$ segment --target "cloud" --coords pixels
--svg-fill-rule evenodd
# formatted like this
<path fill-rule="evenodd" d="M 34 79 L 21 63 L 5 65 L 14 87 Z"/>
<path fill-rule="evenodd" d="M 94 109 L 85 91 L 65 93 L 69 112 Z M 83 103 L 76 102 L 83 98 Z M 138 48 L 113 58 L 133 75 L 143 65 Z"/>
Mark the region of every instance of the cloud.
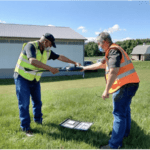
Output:
<path fill-rule="evenodd" d="M 76 29 L 81 30 L 82 30 L 83 33 L 86 33 L 88 31 L 84 28 L 86 27 L 81 26 Z"/>
<path fill-rule="evenodd" d="M 126 29 L 120 29 L 119 25 L 117 24 L 114 25 L 114 26 L 104 30 L 104 32 L 113 33 L 113 32 L 122 31 L 120 30 L 126 31 Z"/>
<path fill-rule="evenodd" d="M 117 24 L 114 25 L 114 26 L 104 30 L 103 31 L 103 32 L 114 33 L 112 32 L 123 31 L 121 30 L 126 31 L 126 29 L 120 29 L 119 25 Z M 87 41 L 86 39 L 85 43 L 91 42 L 93 42 L 97 43 L 96 37 L 86 37 Z M 128 37 L 127 38 L 119 39 L 113 39 L 112 38 L 113 42 L 122 41 L 129 40 L 132 38 Z M 97 31 L 96 30 L 95 35 L 99 35 L 102 31 L 101 32 Z M 81 26 L 77 29 L 82 29 L 82 30 L 86 27 Z M 101 28 L 98 30 L 102 30 Z"/>
<path fill-rule="evenodd" d="M 82 28 L 82 32 L 85 33 L 88 31 L 84 29 L 83 30 Z"/>
<path fill-rule="evenodd" d="M 50 24 L 49 24 L 48 26 L 55 26 Z"/>
<path fill-rule="evenodd" d="M 99 35 L 101 33 L 99 32 L 95 32 L 96 35 Z"/>
<path fill-rule="evenodd" d="M 95 37 L 86 37 L 87 41 L 86 39 L 85 43 L 92 42 L 97 42 Z"/>
<path fill-rule="evenodd" d="M 118 24 L 117 24 L 112 27 L 108 29 L 105 29 L 104 32 L 112 33 L 120 30 L 120 28 Z"/>
<path fill-rule="evenodd" d="M 97 31 L 96 30 L 95 35 L 98 35 L 102 32 Z M 103 28 L 98 29 L 101 31 L 102 29 Z"/>
<path fill-rule="evenodd" d="M 122 41 L 131 40 L 133 38 L 127 37 L 126 38 L 120 39 L 113 39 L 113 42 Z"/>
<path fill-rule="evenodd" d="M 76 29 L 80 30 L 78 29 L 84 29 L 86 27 L 81 26 Z"/>
<path fill-rule="evenodd" d="M 97 43 L 96 38 L 97 37 L 86 37 L 87 41 L 86 39 L 85 43 L 91 42 L 93 42 Z M 127 37 L 126 38 L 120 39 L 112 39 L 114 43 L 118 41 L 120 41 L 131 40 L 133 38 Z"/>
<path fill-rule="evenodd" d="M 0 20 L 0 23 L 7 23 L 4 21 Z"/>

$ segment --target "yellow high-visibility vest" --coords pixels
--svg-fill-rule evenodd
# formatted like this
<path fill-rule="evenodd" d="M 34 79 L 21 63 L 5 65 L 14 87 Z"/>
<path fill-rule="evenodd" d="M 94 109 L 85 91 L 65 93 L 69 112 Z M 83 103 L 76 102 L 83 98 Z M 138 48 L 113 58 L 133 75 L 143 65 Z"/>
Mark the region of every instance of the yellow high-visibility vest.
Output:
<path fill-rule="evenodd" d="M 28 43 L 24 43 L 22 48 L 22 52 L 21 52 L 15 68 L 14 72 L 16 72 L 24 78 L 30 81 L 34 81 L 32 80 L 36 79 L 36 81 L 39 81 L 41 77 L 42 73 L 42 72 L 31 71 L 27 71 L 23 68 L 25 68 L 33 70 L 44 70 L 41 68 L 36 67 L 33 65 L 31 65 L 26 55 L 23 54 L 23 52 L 24 46 Z M 36 52 L 36 59 L 41 62 L 45 64 L 47 63 L 47 61 L 51 54 L 51 50 L 47 50 L 49 51 L 45 50 L 44 49 L 43 53 L 42 55 L 39 48 L 38 50 L 38 41 L 32 41 L 34 42 L 29 42 L 32 43 L 34 45 Z"/>

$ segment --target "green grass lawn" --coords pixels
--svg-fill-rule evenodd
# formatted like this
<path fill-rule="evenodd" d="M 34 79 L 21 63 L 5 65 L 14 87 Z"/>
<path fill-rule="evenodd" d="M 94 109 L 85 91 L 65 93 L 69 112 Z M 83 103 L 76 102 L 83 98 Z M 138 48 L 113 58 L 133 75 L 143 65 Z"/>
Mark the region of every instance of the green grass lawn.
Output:
<path fill-rule="evenodd" d="M 80 76 L 48 77 L 42 78 L 41 82 L 42 100 L 43 104 L 42 108 L 43 116 L 43 125 L 38 125 L 33 122 L 32 105 L 31 103 L 30 106 L 31 128 L 34 132 L 34 137 L 27 137 L 24 132 L 21 131 L 20 126 L 18 103 L 15 92 L 15 87 L 14 83 L 12 79 L 0 80 L 0 149 L 70 149 L 99 149 L 100 145 L 104 145 L 108 143 L 109 138 L 109 133 L 111 132 L 113 123 L 112 106 L 112 97 L 110 94 L 110 98 L 104 101 L 101 96 L 105 88 L 104 70 L 99 70 L 98 72 L 86 73 L 84 79 Z M 140 79 L 140 86 L 135 96 L 132 100 L 131 109 L 132 120 L 131 131 L 130 136 L 123 141 L 123 149 L 150 149 L 150 79 L 150 62 L 142 62 L 138 61 L 133 63 L 138 74 Z M 92 122 L 94 123 L 88 131 L 80 131 L 64 128 L 58 125 L 67 118 L 81 121 Z"/>
<path fill-rule="evenodd" d="M 92 57 L 84 57 L 84 61 L 93 61 L 93 63 L 96 63 L 98 59 L 101 59 L 105 56 L 94 56 Z M 130 59 L 132 56 L 133 55 L 129 55 Z"/>

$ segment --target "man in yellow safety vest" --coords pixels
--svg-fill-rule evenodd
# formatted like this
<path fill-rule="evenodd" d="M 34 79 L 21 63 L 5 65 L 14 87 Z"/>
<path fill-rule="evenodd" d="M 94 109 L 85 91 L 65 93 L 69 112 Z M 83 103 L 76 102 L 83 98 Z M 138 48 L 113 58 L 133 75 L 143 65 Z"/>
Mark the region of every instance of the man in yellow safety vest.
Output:
<path fill-rule="evenodd" d="M 103 68 L 105 68 L 106 86 L 106 87 L 102 95 L 102 97 L 105 101 L 105 98 L 109 98 L 109 94 L 113 94 L 112 99 L 113 97 L 113 111 L 114 119 L 112 135 L 110 140 L 109 141 L 108 145 L 101 147 L 103 149 L 112 149 L 110 148 L 116 149 L 122 146 L 122 142 L 124 137 L 128 137 L 128 136 L 130 132 L 131 123 L 131 119 L 130 106 L 132 98 L 135 94 L 139 86 L 139 82 L 140 82 L 139 78 L 129 57 L 125 51 L 118 45 L 112 42 L 110 35 L 106 32 L 101 32 L 97 38 L 98 47 L 101 52 L 105 52 L 105 56 L 101 61 L 100 63 L 97 63 L 90 66 L 84 67 L 82 71 L 85 70 L 93 70 Z"/>
<path fill-rule="evenodd" d="M 31 136 L 32 132 L 30 128 L 30 118 L 29 111 L 30 95 L 31 95 L 33 107 L 34 121 L 38 123 L 42 124 L 42 115 L 41 107 L 42 105 L 41 98 L 40 79 L 42 74 L 43 73 L 39 71 L 44 69 L 48 70 L 54 74 L 58 73 L 60 71 L 56 68 L 54 68 L 50 66 L 46 65 L 47 60 L 53 59 L 53 60 L 57 59 L 61 61 L 74 64 L 75 66 L 80 65 L 82 65 L 78 63 L 73 61 L 62 55 L 59 55 L 55 53 L 51 50 L 49 49 L 53 46 L 55 48 L 56 48 L 55 41 L 55 39 L 53 35 L 49 33 L 47 33 L 41 37 L 40 40 L 30 42 L 26 43 L 23 44 L 22 50 L 16 65 L 14 72 L 14 79 L 16 86 L 16 93 L 18 100 L 19 112 L 21 124 L 20 127 L 21 127 L 23 131 L 25 131 L 27 135 Z M 34 70 L 38 70 L 38 72 L 34 71 L 27 71 L 26 69 Z"/>

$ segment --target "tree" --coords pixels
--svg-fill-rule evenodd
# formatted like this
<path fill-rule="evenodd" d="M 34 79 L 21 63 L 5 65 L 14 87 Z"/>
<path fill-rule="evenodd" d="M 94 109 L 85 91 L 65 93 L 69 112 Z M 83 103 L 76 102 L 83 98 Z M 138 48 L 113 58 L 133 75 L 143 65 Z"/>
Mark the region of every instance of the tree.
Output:
<path fill-rule="evenodd" d="M 91 57 L 92 56 L 101 56 L 102 54 L 103 53 L 99 51 L 97 43 L 93 42 L 89 42 L 86 46 L 85 44 L 85 56 Z"/>
<path fill-rule="evenodd" d="M 85 45 L 84 48 L 84 56 L 87 56 L 88 46 L 89 45 Z"/>
<path fill-rule="evenodd" d="M 143 42 L 139 39 L 136 39 L 137 45 L 141 45 L 142 43 Z"/>
<path fill-rule="evenodd" d="M 138 45 L 142 45 L 143 43 L 148 44 L 150 44 L 150 39 L 146 38 L 148 39 L 139 39 L 133 40 L 119 41 L 115 43 L 117 44 L 123 48 L 128 54 L 132 54 L 130 53 L 132 52 L 134 47 Z M 91 57 L 92 56 L 101 56 L 105 54 L 103 53 L 98 50 L 98 46 L 97 43 L 93 42 L 89 42 L 86 46 L 85 44 L 85 56 Z"/>

